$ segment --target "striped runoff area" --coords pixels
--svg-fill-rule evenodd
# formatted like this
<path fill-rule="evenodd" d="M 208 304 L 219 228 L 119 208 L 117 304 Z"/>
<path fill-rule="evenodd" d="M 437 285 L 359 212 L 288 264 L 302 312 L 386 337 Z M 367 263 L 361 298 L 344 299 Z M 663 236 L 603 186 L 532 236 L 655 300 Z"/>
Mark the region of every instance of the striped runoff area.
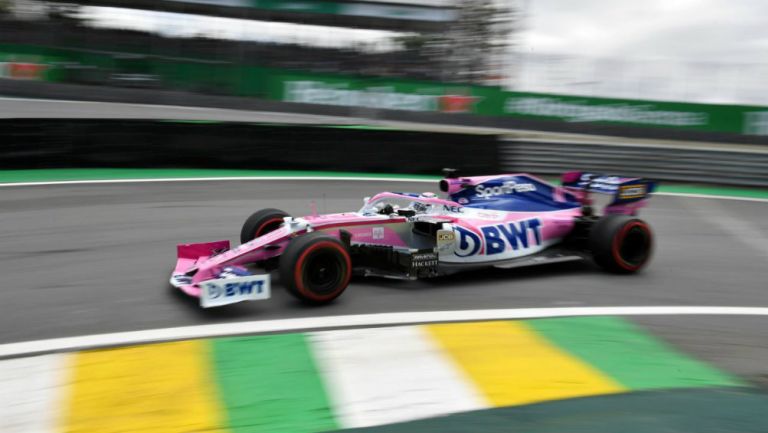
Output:
<path fill-rule="evenodd" d="M 613 317 L 589 317 L 406 326 L 196 340 L 48 355 L 0 361 L 0 431 L 7 433 L 26 432 L 224 432 L 239 433 L 316 432 L 381 425 L 482 409 L 519 405 L 589 396 L 623 394 L 637 390 L 742 386 L 738 379 L 682 354 L 624 320 Z"/>

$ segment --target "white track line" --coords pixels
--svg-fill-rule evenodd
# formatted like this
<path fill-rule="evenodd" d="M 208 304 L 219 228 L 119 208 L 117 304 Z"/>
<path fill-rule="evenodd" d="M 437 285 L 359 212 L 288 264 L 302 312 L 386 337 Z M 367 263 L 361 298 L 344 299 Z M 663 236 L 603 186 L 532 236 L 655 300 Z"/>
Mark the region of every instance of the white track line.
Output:
<path fill-rule="evenodd" d="M 336 328 L 365 327 L 426 323 L 547 318 L 551 317 L 653 315 L 723 315 L 746 316 L 768 316 L 768 307 L 681 306 L 636 306 L 632 307 L 577 307 L 475 310 L 389 313 L 318 317 L 243 322 L 169 328 L 61 338 L 14 343 L 0 345 L 0 358 L 5 358 L 115 346 L 238 335 Z"/>
<path fill-rule="evenodd" d="M 186 182 L 233 181 L 255 181 L 262 180 L 275 181 L 279 180 L 294 181 L 300 180 L 313 181 L 365 181 L 388 182 L 429 183 L 435 183 L 440 179 L 408 178 L 368 177 L 323 176 L 240 176 L 236 177 L 207 177 L 171 178 L 122 179 L 79 180 L 65 181 L 25 182 L 0 183 L 0 188 L 7 187 L 52 186 L 102 184 L 145 183 Z M 759 202 L 768 202 L 768 198 L 746 197 L 688 193 L 658 192 L 653 195 L 680 197 Z"/>
<path fill-rule="evenodd" d="M 733 196 L 715 195 L 688 193 L 658 192 L 660 193 L 653 193 L 654 195 L 669 196 L 674 196 L 692 198 L 714 199 L 721 200 L 734 200 L 741 201 L 764 202 L 768 202 L 768 198 L 749 197 Z"/>

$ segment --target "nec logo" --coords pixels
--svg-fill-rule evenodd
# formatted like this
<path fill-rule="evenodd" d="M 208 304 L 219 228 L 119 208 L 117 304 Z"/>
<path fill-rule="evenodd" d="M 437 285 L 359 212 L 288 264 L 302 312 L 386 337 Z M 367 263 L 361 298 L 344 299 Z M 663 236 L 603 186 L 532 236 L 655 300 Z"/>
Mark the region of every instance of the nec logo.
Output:
<path fill-rule="evenodd" d="M 483 253 L 483 246 L 486 255 L 493 255 L 502 253 L 510 250 L 514 251 L 542 245 L 541 221 L 537 218 L 523 221 L 492 225 L 479 228 L 483 236 L 462 227 L 456 227 L 455 230 L 458 236 L 458 241 L 456 245 L 455 254 L 460 257 L 467 257 Z"/>
<path fill-rule="evenodd" d="M 241 295 L 249 295 L 254 293 L 254 288 L 256 293 L 261 293 L 264 285 L 264 281 L 247 281 L 245 282 L 234 282 L 226 283 L 221 286 L 209 285 L 207 286 L 209 298 L 212 299 L 216 299 L 222 297 L 231 297 Z"/>

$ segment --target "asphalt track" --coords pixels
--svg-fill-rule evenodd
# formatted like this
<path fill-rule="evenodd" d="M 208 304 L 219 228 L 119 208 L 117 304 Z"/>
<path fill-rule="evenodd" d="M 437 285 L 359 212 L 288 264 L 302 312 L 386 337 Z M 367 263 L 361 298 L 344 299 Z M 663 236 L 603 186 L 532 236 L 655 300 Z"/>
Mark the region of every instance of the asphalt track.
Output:
<path fill-rule="evenodd" d="M 176 243 L 236 239 L 242 222 L 253 210 L 277 206 L 295 215 L 308 214 L 313 199 L 322 213 L 360 208 L 362 198 L 384 190 L 436 190 L 425 183 L 391 183 L 372 181 L 248 181 L 70 185 L 3 188 L 0 209 L 2 222 L 0 343 L 100 333 L 251 320 L 404 311 L 464 310 L 468 309 L 587 306 L 644 306 L 659 305 L 768 306 L 768 220 L 764 218 L 768 203 L 681 197 L 656 196 L 643 214 L 657 233 L 657 250 L 650 268 L 635 276 L 606 275 L 587 263 L 577 262 L 514 270 L 487 270 L 429 281 L 403 282 L 375 279 L 355 280 L 343 297 L 330 306 L 315 308 L 299 305 L 276 284 L 273 299 L 206 311 L 167 288 L 167 278 L 174 261 Z M 768 318 L 659 316 L 632 319 L 678 347 L 760 384 L 768 378 Z"/>

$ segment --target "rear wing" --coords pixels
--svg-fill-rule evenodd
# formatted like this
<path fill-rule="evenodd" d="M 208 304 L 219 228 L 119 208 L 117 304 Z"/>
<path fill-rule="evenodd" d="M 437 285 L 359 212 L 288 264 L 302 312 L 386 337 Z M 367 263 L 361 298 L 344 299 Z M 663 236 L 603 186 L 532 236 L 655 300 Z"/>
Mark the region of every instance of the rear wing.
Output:
<path fill-rule="evenodd" d="M 645 201 L 656 189 L 656 182 L 641 178 L 631 178 L 586 172 L 575 171 L 564 173 L 561 177 L 562 187 L 575 194 L 584 204 L 590 204 L 589 193 L 598 193 L 611 195 L 613 199 L 606 209 L 606 213 L 613 213 L 634 214 L 638 208 L 642 207 Z"/>

